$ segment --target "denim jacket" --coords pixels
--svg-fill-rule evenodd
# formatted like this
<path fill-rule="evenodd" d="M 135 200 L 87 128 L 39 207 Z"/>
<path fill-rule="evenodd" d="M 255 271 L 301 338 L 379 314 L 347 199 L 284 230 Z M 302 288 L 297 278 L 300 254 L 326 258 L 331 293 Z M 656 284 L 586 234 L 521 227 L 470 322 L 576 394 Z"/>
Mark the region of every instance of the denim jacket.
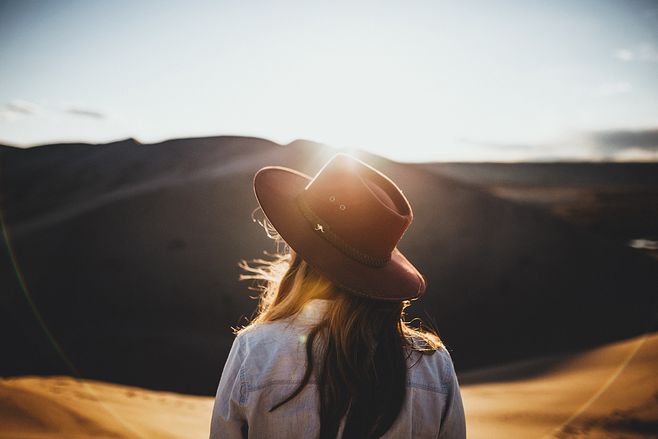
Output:
<path fill-rule="evenodd" d="M 329 300 L 315 299 L 308 302 L 297 316 L 279 321 L 257 324 L 239 334 L 235 339 L 223 370 L 218 387 L 211 420 L 210 438 L 315 438 L 319 436 L 319 402 L 314 379 L 292 400 L 270 413 L 270 408 L 290 394 L 302 379 L 306 366 L 305 340 L 309 329 L 320 320 L 329 304 Z M 399 416 L 383 438 L 420 438 L 461 439 L 466 437 L 465 416 L 458 382 L 450 355 L 443 347 L 431 355 L 412 356 L 409 361 L 406 396 Z M 339 438 L 344 425 L 344 419 L 339 430 Z"/>

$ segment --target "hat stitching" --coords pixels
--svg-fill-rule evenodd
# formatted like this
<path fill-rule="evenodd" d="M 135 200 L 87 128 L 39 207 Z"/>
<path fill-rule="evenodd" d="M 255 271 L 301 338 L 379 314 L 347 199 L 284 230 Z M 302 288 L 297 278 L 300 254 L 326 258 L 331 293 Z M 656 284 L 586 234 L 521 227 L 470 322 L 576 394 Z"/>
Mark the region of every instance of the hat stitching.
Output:
<path fill-rule="evenodd" d="M 366 265 L 374 267 L 381 267 L 387 264 L 390 260 L 390 256 L 378 258 L 364 253 L 347 243 L 334 232 L 333 232 L 328 224 L 314 212 L 301 195 L 296 197 L 298 207 L 305 218 L 312 226 L 314 231 L 320 232 L 320 235 L 336 248 L 348 256 L 357 261 Z"/>

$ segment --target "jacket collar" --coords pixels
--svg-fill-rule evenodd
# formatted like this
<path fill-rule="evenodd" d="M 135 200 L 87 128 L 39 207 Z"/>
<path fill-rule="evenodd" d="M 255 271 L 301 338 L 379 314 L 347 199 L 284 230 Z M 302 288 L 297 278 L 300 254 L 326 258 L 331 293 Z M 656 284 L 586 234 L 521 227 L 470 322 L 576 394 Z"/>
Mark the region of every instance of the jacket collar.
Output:
<path fill-rule="evenodd" d="M 332 300 L 328 299 L 312 299 L 305 303 L 302 309 L 299 313 L 297 317 L 298 320 L 308 324 L 314 324 L 319 322 L 322 318 L 328 309 L 331 304 Z"/>

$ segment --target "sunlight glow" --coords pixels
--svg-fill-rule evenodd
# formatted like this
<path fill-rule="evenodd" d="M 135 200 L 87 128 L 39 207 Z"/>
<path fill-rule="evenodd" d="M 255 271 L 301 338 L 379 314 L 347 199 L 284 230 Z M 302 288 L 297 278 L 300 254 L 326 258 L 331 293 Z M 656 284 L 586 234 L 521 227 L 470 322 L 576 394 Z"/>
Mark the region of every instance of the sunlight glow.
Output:
<path fill-rule="evenodd" d="M 281 4 L 260 3 L 198 2 L 192 7 L 174 2 L 129 4 L 71 3 L 66 11 L 50 19 L 52 11 L 16 5 L 13 20 L 0 27 L 3 61 L 0 65 L 0 141 L 24 146 L 66 140 L 103 142 L 132 136 L 143 142 L 209 135 L 240 135 L 264 137 L 285 144 L 300 137 L 341 148 L 358 148 L 403 161 L 446 160 L 513 160 L 655 158 L 656 146 L 624 144 L 605 151 L 589 138 L 601 130 L 653 129 L 658 123 L 658 33 L 658 12 L 641 4 L 633 5 L 607 0 L 592 8 L 583 4 L 562 0 L 542 2 L 478 2 L 466 6 L 456 2 L 360 3 L 285 2 Z"/>

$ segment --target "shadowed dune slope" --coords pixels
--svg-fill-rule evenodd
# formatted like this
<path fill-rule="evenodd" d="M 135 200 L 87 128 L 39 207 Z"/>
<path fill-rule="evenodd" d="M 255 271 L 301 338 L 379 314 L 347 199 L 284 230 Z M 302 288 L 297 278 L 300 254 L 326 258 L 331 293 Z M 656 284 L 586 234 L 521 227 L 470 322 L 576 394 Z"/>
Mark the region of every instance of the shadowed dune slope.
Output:
<path fill-rule="evenodd" d="M 175 140 L 144 146 L 131 140 L 103 145 L 52 145 L 23 150 L 0 150 L 0 196 L 12 252 L 0 252 L 0 331 L 6 354 L 0 364 L 0 375 L 71 373 L 33 314 L 21 289 L 18 272 L 51 334 L 83 377 L 196 394 L 213 394 L 232 339 L 230 327 L 243 323 L 255 307 L 247 284 L 238 282 L 237 260 L 261 256 L 263 249 L 274 250 L 263 231 L 249 219 L 256 205 L 251 186 L 254 173 L 264 165 L 287 165 L 312 175 L 336 150 L 303 140 L 282 146 L 260 139 L 239 136 Z M 410 198 L 416 218 L 399 246 L 428 278 L 428 294 L 411 307 L 411 315 L 435 323 L 450 349 L 458 369 L 462 370 L 594 345 L 645 332 L 655 310 L 658 285 L 658 261 L 580 230 L 539 210 L 499 198 L 416 165 L 400 164 L 372 156 L 361 156 L 393 178 Z"/>

